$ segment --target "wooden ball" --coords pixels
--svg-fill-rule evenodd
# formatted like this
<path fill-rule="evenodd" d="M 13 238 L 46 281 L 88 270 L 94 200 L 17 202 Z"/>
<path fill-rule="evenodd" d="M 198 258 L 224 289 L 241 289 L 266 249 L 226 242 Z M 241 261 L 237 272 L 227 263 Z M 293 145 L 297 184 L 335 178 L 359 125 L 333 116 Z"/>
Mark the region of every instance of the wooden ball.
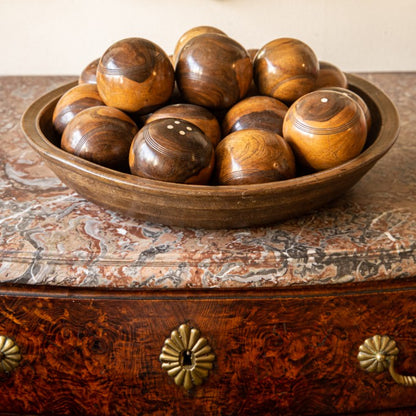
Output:
<path fill-rule="evenodd" d="M 283 125 L 283 135 L 293 149 L 299 163 L 308 168 L 315 170 L 323 170 L 337 166 L 353 158 L 359 154 L 365 145 L 367 130 L 364 114 L 359 105 L 352 99 L 346 95 L 335 91 L 319 90 L 301 97 L 290 107 L 285 117 Z"/>
<path fill-rule="evenodd" d="M 344 94 L 348 96 L 354 100 L 362 109 L 364 113 L 366 121 L 367 126 L 367 130 L 369 130 L 372 124 L 372 119 L 370 110 L 363 98 L 362 98 L 356 93 L 346 88 L 336 87 L 325 87 L 320 90 L 336 91 Z"/>
<path fill-rule="evenodd" d="M 146 178 L 169 182 L 196 184 L 206 184 L 210 179 L 214 164 L 214 148 L 203 132 L 195 125 L 182 119 L 174 118 L 162 118 L 145 125 L 136 135 L 131 146 L 129 160 L 130 170 L 132 174 Z"/>
<path fill-rule="evenodd" d="M 345 73 L 336 66 L 331 63 L 323 61 L 319 61 L 319 68 L 318 75 L 315 88 L 318 89 L 326 87 L 336 87 L 347 88 L 348 82 Z"/>
<path fill-rule="evenodd" d="M 216 165 L 215 176 L 219 185 L 237 185 L 263 183 L 288 179 L 295 177 L 296 172 L 294 155 L 290 147 L 283 138 L 275 133 L 264 130 L 248 129 L 234 132 L 225 137 L 219 144 L 216 149 Z"/>
<path fill-rule="evenodd" d="M 75 155 L 109 168 L 122 171 L 128 171 L 128 158 L 130 146 L 133 139 L 138 130 L 136 125 L 131 118 L 116 108 L 104 106 L 97 106 L 88 108 L 80 112 L 69 122 L 62 135 L 61 147 L 65 150 Z"/>
<path fill-rule="evenodd" d="M 221 138 L 221 131 L 219 123 L 215 116 L 210 111 L 204 107 L 192 104 L 183 103 L 179 103 L 163 107 L 154 112 L 146 119 L 146 124 L 158 119 L 169 118 L 176 118 L 185 120 L 194 124 L 201 129 L 209 140 L 210 140 L 215 148 Z"/>
<path fill-rule="evenodd" d="M 150 112 L 164 104 L 171 96 L 174 86 L 174 70 L 167 54 L 156 44 L 148 40 L 140 38 L 128 38 L 117 42 L 108 48 L 101 58 L 97 70 L 97 86 L 100 94 L 106 104 L 128 112 L 137 112 L 142 114 Z"/>
<path fill-rule="evenodd" d="M 254 64 L 254 79 L 261 95 L 267 95 L 286 102 L 292 102 L 303 95 L 312 91 L 315 87 L 317 76 L 318 76 L 319 64 L 317 57 L 311 48 L 300 40 L 289 38 L 280 38 L 272 41 L 263 46 L 257 53 Z"/>
<path fill-rule="evenodd" d="M 235 104 L 227 113 L 224 118 L 222 124 L 223 137 L 234 131 L 249 129 L 262 129 L 274 132 L 282 136 L 282 130 L 283 120 L 288 108 L 285 104 L 271 97 L 265 96 L 253 96 L 244 99 Z"/>
<path fill-rule="evenodd" d="M 175 67 L 180 53 L 184 45 L 190 40 L 200 35 L 208 33 L 214 33 L 222 35 L 227 36 L 224 32 L 219 29 L 215 27 L 209 26 L 198 26 L 190 29 L 183 34 L 179 39 L 175 47 L 174 52 L 172 56 L 172 62 Z"/>
<path fill-rule="evenodd" d="M 99 62 L 99 58 L 97 58 L 85 67 L 82 71 L 79 77 L 78 83 L 81 84 L 87 83 L 96 84 L 96 74 Z"/>
<path fill-rule="evenodd" d="M 217 34 L 204 34 L 196 37 L 187 42 L 180 54 L 176 68 L 176 79 L 183 98 L 188 102 L 214 109 L 221 109 L 228 108 L 245 96 L 252 80 L 252 63 L 246 50 L 237 42 L 229 37 Z"/>
<path fill-rule="evenodd" d="M 87 108 L 95 106 L 104 105 L 104 104 L 98 92 L 96 84 L 84 83 L 86 84 L 80 84 L 70 89 L 62 95 L 56 105 L 53 113 L 52 120 L 55 129 L 61 136 L 66 126 L 74 117 L 78 113 Z"/>

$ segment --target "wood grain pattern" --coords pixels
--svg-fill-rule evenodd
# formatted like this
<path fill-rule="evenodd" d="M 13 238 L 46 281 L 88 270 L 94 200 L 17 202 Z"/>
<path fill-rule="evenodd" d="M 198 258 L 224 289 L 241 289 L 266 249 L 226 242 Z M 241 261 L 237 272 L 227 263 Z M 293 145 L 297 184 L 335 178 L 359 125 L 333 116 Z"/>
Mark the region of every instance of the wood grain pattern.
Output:
<path fill-rule="evenodd" d="M 208 33 L 214 33 L 226 36 L 226 34 L 221 30 L 215 27 L 211 26 L 203 25 L 204 26 L 199 26 L 191 28 L 181 35 L 176 44 L 174 50 L 172 57 L 172 61 L 174 66 L 175 67 L 179 57 L 181 51 L 185 44 L 192 39 L 200 35 Z"/>
<path fill-rule="evenodd" d="M 363 110 L 353 99 L 340 92 L 326 89 L 314 91 L 299 98 L 290 108 L 286 114 L 283 124 L 283 136 L 291 146 L 299 163 L 303 166 L 316 171 L 333 168 L 356 157 L 363 150 L 367 136 L 367 126 Z"/>
<path fill-rule="evenodd" d="M 370 109 L 366 103 L 360 95 L 353 91 L 347 88 L 337 87 L 324 87 L 320 90 L 335 91 L 345 94 L 351 98 L 360 106 L 364 113 L 368 130 L 372 129 L 371 128 L 372 121 Z"/>
<path fill-rule="evenodd" d="M 129 159 L 130 171 L 135 175 L 146 178 L 169 182 L 203 184 L 208 183 L 214 166 L 214 149 L 212 144 L 201 130 L 193 124 L 185 120 L 173 118 L 162 118 L 147 124 L 140 130 L 134 138 L 130 148 Z"/>
<path fill-rule="evenodd" d="M 77 114 L 83 110 L 94 106 L 105 105 L 99 94 L 96 84 L 86 83 L 75 86 L 67 91 L 59 100 L 57 103 L 53 113 L 52 120 L 54 127 L 61 136 L 64 130 L 67 125 L 75 116 Z"/>
<path fill-rule="evenodd" d="M 247 129 L 262 129 L 274 132 L 282 136 L 282 130 L 283 120 L 288 108 L 284 103 L 271 97 L 265 96 L 251 96 L 240 101 L 233 106 L 226 114 L 222 122 L 222 127 L 223 137 L 232 132 Z"/>
<path fill-rule="evenodd" d="M 286 141 L 276 133 L 269 131 L 257 129 L 246 129 L 231 133 L 223 139 L 217 147 L 215 152 L 216 158 L 215 176 L 218 184 L 223 185 L 231 185 L 254 184 L 291 179 L 295 177 L 296 173 L 295 159 L 292 150 Z"/>
<path fill-rule="evenodd" d="M 0 302 L 0 332 L 6 333 L 20 345 L 23 357 L 20 367 L 14 372 L 0 375 L 2 390 L 2 412 L 10 412 L 73 415 L 134 415 L 138 414 L 161 415 L 190 414 L 213 415 L 310 415 L 398 409 L 416 405 L 414 390 L 395 384 L 387 374 L 370 375 L 361 370 L 356 357 L 359 346 L 366 337 L 379 333 L 389 334 L 396 340 L 402 354 L 396 368 L 403 373 L 413 373 L 415 368 L 416 326 L 413 318 L 416 313 L 416 283 L 412 281 L 378 282 L 377 288 L 370 284 L 326 286 L 322 288 L 304 289 L 241 291 L 101 291 L 97 290 L 2 287 Z M 185 322 L 200 329 L 202 335 L 208 339 L 217 358 L 211 373 L 202 386 L 193 389 L 188 393 L 178 388 L 162 368 L 158 358 L 164 341 L 173 329 Z"/>
<path fill-rule="evenodd" d="M 88 83 L 92 84 L 96 84 L 96 74 L 100 58 L 97 58 L 91 62 L 82 70 L 77 83 L 81 84 Z"/>
<path fill-rule="evenodd" d="M 103 166 L 117 170 L 124 171 L 128 171 L 128 157 L 131 143 L 138 129 L 133 120 L 121 111 L 113 107 L 102 105 L 88 108 L 80 112 L 69 122 L 62 135 L 61 148 L 70 153 Z"/>
<path fill-rule="evenodd" d="M 146 119 L 146 123 L 149 123 L 155 120 L 163 118 L 179 118 L 185 120 L 194 124 L 203 131 L 214 147 L 217 145 L 221 138 L 221 129 L 217 118 L 206 108 L 197 105 L 184 103 L 177 103 L 160 108 L 154 112 Z"/>
<path fill-rule="evenodd" d="M 250 57 L 244 47 L 234 40 L 226 36 L 213 33 L 206 33 L 193 38 L 184 45 L 178 59 L 175 73 L 178 86 L 184 99 L 188 102 L 214 109 L 227 109 L 245 96 L 252 81 L 253 69 Z"/>
<path fill-rule="evenodd" d="M 146 39 L 140 38 L 128 38 L 119 41 L 110 46 L 104 53 L 100 60 L 97 71 L 97 86 L 100 94 L 106 105 L 113 106 L 125 111 L 145 114 L 150 112 L 167 102 L 173 92 L 174 84 L 174 69 L 167 54 L 156 44 Z"/>
<path fill-rule="evenodd" d="M 291 38 L 279 38 L 269 42 L 265 45 L 257 52 L 254 63 L 254 80 L 261 94 L 267 95 L 286 102 L 292 102 L 314 89 L 318 74 L 319 66 L 318 60 L 313 50 L 306 44 L 299 40 Z"/>

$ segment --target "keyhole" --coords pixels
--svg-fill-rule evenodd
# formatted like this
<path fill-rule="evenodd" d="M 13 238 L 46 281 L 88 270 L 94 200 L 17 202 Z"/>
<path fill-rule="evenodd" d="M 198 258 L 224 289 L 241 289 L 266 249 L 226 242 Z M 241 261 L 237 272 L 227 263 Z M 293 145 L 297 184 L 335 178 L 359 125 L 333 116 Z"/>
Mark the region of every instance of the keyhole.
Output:
<path fill-rule="evenodd" d="M 193 352 L 189 350 L 186 350 L 182 352 L 182 366 L 186 369 L 192 369 L 194 366 L 194 361 Z"/>

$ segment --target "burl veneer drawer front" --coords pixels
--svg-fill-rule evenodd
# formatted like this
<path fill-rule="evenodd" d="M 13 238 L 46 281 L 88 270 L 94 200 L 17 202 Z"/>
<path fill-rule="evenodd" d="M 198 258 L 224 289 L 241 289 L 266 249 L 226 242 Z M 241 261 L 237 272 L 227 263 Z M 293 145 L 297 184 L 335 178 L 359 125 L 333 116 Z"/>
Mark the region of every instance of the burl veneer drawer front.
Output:
<path fill-rule="evenodd" d="M 416 374 L 416 284 L 377 284 L 381 288 L 374 289 L 369 285 L 329 287 L 309 290 L 187 291 L 86 291 L 82 290 L 12 289 L 2 290 L 0 301 L 0 333 L 18 346 L 21 357 L 14 369 L 0 373 L 1 412 L 33 414 L 94 415 L 197 415 L 332 414 L 416 406 L 416 387 L 402 385 L 392 379 L 388 371 L 370 373 L 361 368 L 357 355 L 363 342 L 374 335 L 387 335 L 395 341 L 399 352 L 393 368 L 399 374 Z M 179 351 L 184 328 L 195 337 L 191 345 L 200 345 L 194 351 Z M 177 352 L 179 365 L 170 358 Z M 187 375 L 177 377 L 182 368 Z M 7 359 L 7 352 L 0 359 Z"/>

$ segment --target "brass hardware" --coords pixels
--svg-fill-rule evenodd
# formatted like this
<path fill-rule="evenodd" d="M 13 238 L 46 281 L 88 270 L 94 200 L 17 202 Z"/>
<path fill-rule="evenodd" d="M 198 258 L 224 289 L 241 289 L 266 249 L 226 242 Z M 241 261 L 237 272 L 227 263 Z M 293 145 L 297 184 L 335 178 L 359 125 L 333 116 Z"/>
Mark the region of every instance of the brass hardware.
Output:
<path fill-rule="evenodd" d="M 361 367 L 368 372 L 380 372 L 388 370 L 393 380 L 402 385 L 407 386 L 416 386 L 416 376 L 405 376 L 397 373 L 394 368 L 394 364 L 399 352 L 395 342 L 391 337 L 376 335 L 365 340 L 363 344 L 359 348 L 358 359 Z"/>
<path fill-rule="evenodd" d="M 210 371 L 213 367 L 213 363 L 215 356 L 206 338 L 200 336 L 200 332 L 197 328 L 192 328 L 187 324 L 182 324 L 176 329 L 172 331 L 170 337 L 165 340 L 159 359 L 162 363 L 162 368 L 166 370 L 169 376 L 173 377 L 176 385 L 183 386 L 185 390 L 189 390 L 194 386 L 202 384 L 203 380 L 208 377 Z"/>
<path fill-rule="evenodd" d="M 18 367 L 20 361 L 22 357 L 21 358 L 20 350 L 17 344 L 11 339 L 3 335 L 0 335 L 0 372 L 9 372 Z"/>

